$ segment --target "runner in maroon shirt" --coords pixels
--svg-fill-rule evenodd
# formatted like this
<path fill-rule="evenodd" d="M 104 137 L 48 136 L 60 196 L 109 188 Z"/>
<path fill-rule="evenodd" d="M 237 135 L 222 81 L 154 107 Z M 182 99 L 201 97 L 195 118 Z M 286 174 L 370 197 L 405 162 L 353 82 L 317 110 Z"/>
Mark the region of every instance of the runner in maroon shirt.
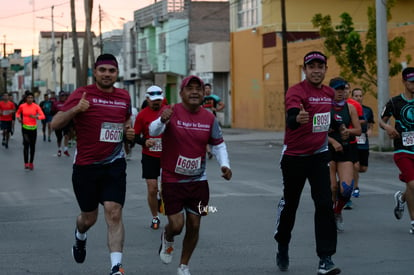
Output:
<path fill-rule="evenodd" d="M 57 145 L 58 149 L 57 155 L 59 158 L 62 154 L 62 141 L 63 139 L 64 146 L 63 151 L 65 155 L 69 157 L 70 155 L 68 151 L 69 133 L 71 129 L 73 126 L 73 121 L 71 121 L 61 129 L 55 129 L 55 133 L 57 141 Z M 63 91 L 59 91 L 59 98 L 57 101 L 53 101 L 52 111 L 53 115 L 60 111 L 62 111 L 68 97 L 67 93 Z"/>
<path fill-rule="evenodd" d="M 304 184 L 308 180 L 310 184 L 315 207 L 315 227 L 316 249 L 319 259 L 318 274 L 338 274 L 340 271 L 331 260 L 331 256 L 336 252 L 337 234 L 333 209 L 332 193 L 330 187 L 328 147 L 328 133 L 330 122 L 330 112 L 334 95 L 334 90 L 327 86 L 322 84 L 327 70 L 327 59 L 325 55 L 316 51 L 306 53 L 304 58 L 303 71 L 305 75 L 305 80 L 289 88 L 286 94 L 285 107 L 287 113 L 285 138 L 281 161 L 281 166 L 283 178 L 283 196 L 278 205 L 278 214 L 276 224 L 276 231 L 274 237 L 278 244 L 278 251 L 276 257 L 277 265 L 281 271 L 287 271 L 289 266 L 288 250 L 296 214 Z"/>
<path fill-rule="evenodd" d="M 86 231 L 96 223 L 98 215 L 99 203 L 103 204 L 108 231 L 108 244 L 111 260 L 111 274 L 123 275 L 124 271 L 121 265 L 124 239 L 124 226 L 122 220 L 122 209 L 125 201 L 126 183 L 126 163 L 123 149 L 124 135 L 129 140 L 134 140 L 134 132 L 130 122 L 131 106 L 131 101 L 128 91 L 116 88 L 112 85 L 116 82 L 118 75 L 118 64 L 115 57 L 110 54 L 103 54 L 98 57 L 95 64 L 94 75 L 97 83 L 79 88 L 72 93 L 61 110 L 54 117 L 51 124 L 52 128 L 61 128 L 73 119 L 77 135 L 77 145 L 73 169 L 72 180 L 74 190 L 81 212 L 76 221 L 75 244 L 72 249 L 73 256 L 76 262 L 80 263 L 84 262 L 86 254 Z"/>
<path fill-rule="evenodd" d="M 198 240 L 201 216 L 207 214 L 209 195 L 209 189 L 206 174 L 206 145 L 212 145 L 212 151 L 221 167 L 222 177 L 227 180 L 231 180 L 232 172 L 230 168 L 226 146 L 224 142 L 220 126 L 212 113 L 201 107 L 204 95 L 204 85 L 202 80 L 196 76 L 189 76 L 182 81 L 180 91 L 182 102 L 173 106 L 164 107 L 161 116 L 150 125 L 150 135 L 157 136 L 162 133 L 162 154 L 161 159 L 162 177 L 162 198 L 164 202 L 165 212 L 168 218 L 168 222 L 161 236 L 161 243 L 159 254 L 162 262 L 168 264 L 172 259 L 174 236 L 180 234 L 185 224 L 186 232 L 183 242 L 182 252 L 177 274 L 189 274 L 188 264 Z M 186 211 L 186 221 L 183 215 Z"/>

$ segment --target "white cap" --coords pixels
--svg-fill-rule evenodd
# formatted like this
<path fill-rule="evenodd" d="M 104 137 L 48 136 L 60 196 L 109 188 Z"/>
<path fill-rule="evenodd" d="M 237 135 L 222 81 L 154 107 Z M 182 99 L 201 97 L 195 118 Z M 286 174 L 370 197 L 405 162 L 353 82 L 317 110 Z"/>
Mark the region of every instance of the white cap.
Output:
<path fill-rule="evenodd" d="M 151 86 L 147 89 L 146 96 L 147 97 L 152 101 L 157 100 L 163 100 L 164 98 L 162 89 L 158 86 L 154 85 L 152 86 Z"/>

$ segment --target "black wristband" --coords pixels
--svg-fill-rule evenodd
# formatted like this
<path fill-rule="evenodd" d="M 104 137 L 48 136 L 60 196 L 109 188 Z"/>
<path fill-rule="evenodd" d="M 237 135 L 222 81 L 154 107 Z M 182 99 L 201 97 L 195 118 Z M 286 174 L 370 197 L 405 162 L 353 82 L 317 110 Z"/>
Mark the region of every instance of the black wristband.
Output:
<path fill-rule="evenodd" d="M 135 137 L 134 142 L 136 143 L 144 146 L 147 139 L 140 135 L 135 135 Z"/>

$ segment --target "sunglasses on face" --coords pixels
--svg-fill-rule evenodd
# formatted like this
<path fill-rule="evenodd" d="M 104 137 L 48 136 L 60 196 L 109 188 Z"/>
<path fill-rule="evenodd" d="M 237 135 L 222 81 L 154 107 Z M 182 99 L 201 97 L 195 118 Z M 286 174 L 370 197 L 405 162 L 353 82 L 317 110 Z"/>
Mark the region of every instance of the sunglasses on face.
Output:
<path fill-rule="evenodd" d="M 162 95 L 162 92 L 161 91 L 158 91 L 154 92 L 149 92 L 147 93 L 151 96 L 159 95 Z"/>

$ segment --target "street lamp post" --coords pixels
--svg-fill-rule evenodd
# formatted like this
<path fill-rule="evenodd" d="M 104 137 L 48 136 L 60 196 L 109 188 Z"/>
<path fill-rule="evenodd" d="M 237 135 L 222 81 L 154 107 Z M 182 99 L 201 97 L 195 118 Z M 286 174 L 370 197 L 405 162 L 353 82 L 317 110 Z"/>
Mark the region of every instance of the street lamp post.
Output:
<path fill-rule="evenodd" d="M 56 66 L 55 49 L 56 51 L 55 42 L 54 23 L 54 6 L 52 6 L 51 9 L 52 30 L 51 36 L 52 40 L 52 65 L 53 83 L 54 91 L 57 92 L 56 87 L 57 89 L 56 80 Z"/>

